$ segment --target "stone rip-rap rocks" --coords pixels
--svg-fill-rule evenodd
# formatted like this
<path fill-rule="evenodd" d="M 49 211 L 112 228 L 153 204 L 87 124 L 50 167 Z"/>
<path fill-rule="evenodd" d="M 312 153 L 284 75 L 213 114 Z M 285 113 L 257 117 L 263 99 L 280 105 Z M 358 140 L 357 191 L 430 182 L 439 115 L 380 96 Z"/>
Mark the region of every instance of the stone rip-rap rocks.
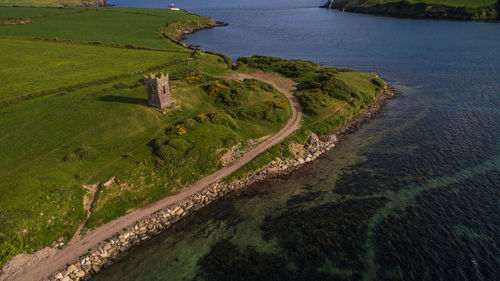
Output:
<path fill-rule="evenodd" d="M 108 268 L 121 256 L 135 246 L 140 245 L 142 241 L 148 240 L 184 217 L 220 198 L 235 190 L 241 189 L 255 183 L 274 176 L 286 175 L 303 164 L 312 161 L 325 152 L 331 150 L 342 136 L 357 128 L 360 123 L 373 117 L 385 104 L 386 99 L 394 97 L 395 93 L 392 88 L 387 88 L 381 98 L 368 110 L 364 112 L 355 120 L 348 123 L 335 133 L 327 136 L 323 142 L 315 133 L 308 132 L 308 141 L 301 156 L 293 156 L 285 160 L 277 159 L 241 180 L 226 184 L 217 183 L 208 186 L 184 201 L 159 211 L 140 221 L 117 236 L 109 239 L 101 246 L 71 265 L 65 270 L 52 275 L 51 281 L 73 281 L 90 280 L 93 275 L 104 269 Z"/>

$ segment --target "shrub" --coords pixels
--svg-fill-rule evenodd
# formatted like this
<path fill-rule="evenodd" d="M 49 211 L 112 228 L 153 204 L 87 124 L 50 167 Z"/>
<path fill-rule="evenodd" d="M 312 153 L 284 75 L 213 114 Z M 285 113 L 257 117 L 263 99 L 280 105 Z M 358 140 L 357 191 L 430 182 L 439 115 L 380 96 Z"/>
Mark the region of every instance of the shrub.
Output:
<path fill-rule="evenodd" d="M 288 103 L 287 103 L 283 101 L 268 100 L 270 101 L 266 101 L 266 103 L 274 108 L 279 109 L 283 109 L 288 107 Z"/>
<path fill-rule="evenodd" d="M 282 74 L 288 77 L 295 78 L 303 76 L 309 72 L 313 72 L 321 67 L 319 64 L 313 62 L 301 60 L 287 60 L 279 58 L 274 57 L 260 56 L 253 56 L 249 58 L 239 58 L 238 63 L 243 65 L 247 65 L 250 67 L 260 69 L 267 72 L 277 72 Z"/>
<path fill-rule="evenodd" d="M 77 159 L 89 161 L 89 160 L 93 160 L 97 157 L 97 153 L 93 147 L 87 145 L 83 145 L 67 155 L 62 159 L 65 161 L 70 161 L 77 160 Z"/>
<path fill-rule="evenodd" d="M 163 145 L 167 143 L 168 143 L 169 138 L 167 136 L 163 136 L 161 137 L 160 137 L 152 141 L 152 146 L 156 149 L 157 149 Z"/>
<path fill-rule="evenodd" d="M 179 151 L 184 152 L 188 150 L 191 146 L 187 141 L 181 138 L 173 138 L 169 140 L 168 145 L 174 148 Z"/>
<path fill-rule="evenodd" d="M 307 92 L 302 92 L 298 94 L 297 93 L 297 98 L 302 107 L 304 113 L 305 113 L 309 115 L 315 115 L 319 113 L 319 109 L 327 105 L 325 97 L 327 98 L 324 94 L 318 91 L 309 91 Z"/>
<path fill-rule="evenodd" d="M 25 238 L 15 238 L 14 240 L 10 241 L 4 241 L 4 242 L 0 244 L 0 267 L 11 258 L 20 253 L 24 253 L 33 251 L 33 250 L 29 245 Z"/>
<path fill-rule="evenodd" d="M 224 146 L 227 147 L 231 147 L 237 144 L 237 139 L 233 137 L 227 137 L 229 138 L 224 138 L 222 141 Z"/>
<path fill-rule="evenodd" d="M 236 106 L 241 105 L 243 101 L 246 97 L 247 93 L 240 84 L 242 83 L 238 81 L 229 81 L 223 80 L 225 81 L 210 81 L 205 87 L 205 89 L 209 95 L 217 98 L 215 101 L 229 106 Z"/>
<path fill-rule="evenodd" d="M 224 89 L 228 88 L 228 85 L 225 84 L 218 81 L 210 81 L 205 87 L 206 90 L 209 95 L 214 97 L 218 97 L 222 89 Z"/>
<path fill-rule="evenodd" d="M 380 88 L 384 88 L 385 87 L 385 83 L 380 79 L 378 78 L 374 78 L 370 80 L 374 85 Z"/>
<path fill-rule="evenodd" d="M 184 125 L 186 128 L 187 129 L 192 129 L 198 125 L 199 124 L 196 120 L 192 119 L 188 119 L 184 121 Z"/>
<path fill-rule="evenodd" d="M 160 146 L 159 148 L 155 150 L 155 153 L 160 159 L 168 161 L 175 161 L 180 155 L 179 151 L 172 147 L 167 144 Z"/>
<path fill-rule="evenodd" d="M 226 113 L 222 111 L 219 111 L 208 114 L 210 121 L 216 124 L 220 124 L 223 125 L 228 126 L 234 129 L 238 129 L 239 127 L 238 125 L 231 116 Z"/>
<path fill-rule="evenodd" d="M 209 118 L 204 114 L 200 114 L 196 116 L 195 119 L 197 122 L 201 123 L 205 123 L 209 121 Z"/>
<path fill-rule="evenodd" d="M 182 76 L 182 80 L 187 81 L 185 82 L 191 83 L 200 82 L 202 80 L 203 76 L 201 73 L 196 73 L 192 72 L 187 75 L 183 77 Z"/>
<path fill-rule="evenodd" d="M 75 150 L 76 155 L 82 160 L 93 160 L 96 158 L 97 154 L 95 150 L 91 146 L 85 145 Z"/>
<path fill-rule="evenodd" d="M 314 77 L 306 80 L 300 83 L 298 87 L 300 90 L 315 89 L 319 89 L 331 97 L 348 102 L 351 102 L 353 98 L 358 94 L 354 90 L 343 81 L 336 78 L 334 73 L 329 71 L 325 71 Z"/>
<path fill-rule="evenodd" d="M 187 129 L 185 128 L 183 124 L 179 124 L 177 125 L 176 126 L 176 134 L 179 135 L 183 135 L 187 133 Z"/>

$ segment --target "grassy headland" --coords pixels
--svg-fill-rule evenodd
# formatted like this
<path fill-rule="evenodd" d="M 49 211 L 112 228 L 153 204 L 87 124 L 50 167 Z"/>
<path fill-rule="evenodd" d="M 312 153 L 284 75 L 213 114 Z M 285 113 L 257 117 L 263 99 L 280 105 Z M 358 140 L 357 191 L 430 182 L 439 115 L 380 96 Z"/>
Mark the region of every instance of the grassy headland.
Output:
<path fill-rule="evenodd" d="M 256 70 L 281 74 L 292 79 L 298 83 L 297 90 L 295 94 L 303 108 L 304 120 L 301 128 L 289 137 L 282 143 L 273 147 L 230 176 L 226 181 L 241 178 L 247 174 L 258 169 L 276 158 L 286 158 L 295 152 L 290 147 L 296 144 L 303 145 L 308 141 L 306 132 L 311 131 L 322 137 L 327 135 L 337 130 L 375 102 L 385 87 L 385 83 L 374 74 L 360 72 L 350 69 L 330 67 L 324 67 L 314 62 L 299 60 L 286 60 L 274 57 L 252 56 L 252 57 L 238 59 L 239 70 L 243 72 L 252 72 Z"/>
<path fill-rule="evenodd" d="M 86 227 L 92 228 L 154 201 L 220 168 L 222 156 L 237 144 L 242 148 L 250 146 L 250 140 L 277 133 L 290 118 L 290 106 L 283 95 L 267 84 L 256 80 L 230 81 L 216 77 L 229 71 L 230 61 L 226 56 L 188 49 L 176 40 L 183 32 L 215 24 L 213 20 L 183 11 L 169 11 L 162 9 L 106 8 L 36 8 L 0 7 L 0 82 L 0 225 L 0 265 L 17 253 L 28 252 L 61 241 L 66 244 L 87 216 L 82 200 L 87 192 L 82 186 L 116 179 L 113 183 L 102 188 Z M 250 72 L 259 69 L 283 74 L 299 83 L 297 95 L 304 109 L 305 119 L 302 129 L 294 134 L 283 144 L 273 148 L 236 173 L 237 177 L 278 157 L 290 155 L 289 143 L 305 143 L 305 132 L 310 130 L 322 135 L 336 129 L 368 106 L 380 92 L 384 84 L 373 75 L 344 69 L 325 68 L 315 63 L 302 61 L 287 61 L 276 58 L 254 57 L 239 60 L 241 71 Z M 160 71 L 169 72 L 171 79 L 171 90 L 175 103 L 164 111 L 148 107 L 143 74 Z"/>
<path fill-rule="evenodd" d="M 332 6 L 330 0 L 322 7 L 330 7 L 336 9 L 344 9 L 350 12 L 354 12 L 374 14 L 380 14 L 401 17 L 424 18 L 455 19 L 462 20 L 496 21 L 500 19 L 500 1 L 496 0 L 334 0 Z"/>

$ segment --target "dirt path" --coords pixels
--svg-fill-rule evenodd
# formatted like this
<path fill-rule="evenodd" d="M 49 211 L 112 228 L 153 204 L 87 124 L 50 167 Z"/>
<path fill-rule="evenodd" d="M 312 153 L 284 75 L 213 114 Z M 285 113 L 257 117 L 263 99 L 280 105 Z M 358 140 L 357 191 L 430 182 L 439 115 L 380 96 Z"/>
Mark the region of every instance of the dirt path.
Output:
<path fill-rule="evenodd" d="M 258 72 L 253 74 L 232 74 L 223 77 L 227 79 L 242 80 L 246 78 L 258 79 L 272 85 L 289 99 L 292 109 L 292 116 L 285 126 L 276 134 L 268 138 L 256 147 L 234 162 L 212 174 L 145 207 L 131 212 L 89 232 L 84 236 L 69 242 L 68 246 L 61 250 L 45 248 L 31 255 L 23 254 L 17 256 L 4 266 L 0 274 L 0 281 L 16 281 L 39 280 L 65 268 L 66 264 L 73 262 L 90 249 L 97 247 L 99 243 L 125 228 L 130 227 L 136 222 L 159 210 L 186 199 L 211 184 L 218 182 L 228 176 L 266 150 L 279 143 L 300 127 L 302 113 L 300 105 L 292 93 L 296 84 L 291 80 L 279 75 Z"/>

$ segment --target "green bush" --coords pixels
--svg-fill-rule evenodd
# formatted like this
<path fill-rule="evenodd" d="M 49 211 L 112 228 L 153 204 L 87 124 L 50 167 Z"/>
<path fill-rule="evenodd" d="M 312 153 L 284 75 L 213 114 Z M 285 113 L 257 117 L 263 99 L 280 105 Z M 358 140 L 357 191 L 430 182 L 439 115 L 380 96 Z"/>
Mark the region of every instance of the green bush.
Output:
<path fill-rule="evenodd" d="M 96 158 L 97 154 L 97 153 L 94 148 L 90 147 L 92 146 L 85 145 L 75 150 L 75 154 L 82 160 L 93 160 Z"/>
<path fill-rule="evenodd" d="M 184 121 L 184 124 L 185 128 L 189 129 L 189 130 L 194 128 L 198 125 L 200 124 L 194 119 L 188 119 Z"/>
<path fill-rule="evenodd" d="M 385 83 L 380 79 L 378 78 L 374 78 L 370 80 L 374 85 L 380 88 L 384 88 L 385 87 Z"/>
<path fill-rule="evenodd" d="M 174 138 L 169 140 L 168 145 L 174 148 L 179 151 L 184 152 L 188 150 L 191 146 L 186 140 L 179 138 Z"/>
<path fill-rule="evenodd" d="M 0 267 L 11 258 L 20 253 L 25 253 L 33 251 L 33 250 L 29 245 L 26 239 L 24 238 L 15 238 L 14 240 L 8 241 L 4 241 L 4 242 L 0 244 Z"/>
<path fill-rule="evenodd" d="M 247 99 L 248 95 L 246 89 L 244 89 L 245 84 L 241 85 L 242 83 L 238 81 L 232 81 L 224 80 L 220 81 L 211 81 L 204 87 L 207 93 L 211 96 L 216 97 L 216 102 L 221 103 L 225 105 L 232 106 L 238 106 L 242 104 Z"/>
<path fill-rule="evenodd" d="M 238 125 L 232 117 L 223 111 L 216 111 L 218 112 L 213 112 L 208 114 L 210 121 L 216 124 L 220 124 L 223 125 L 228 126 L 234 129 L 238 129 L 239 127 Z"/>
<path fill-rule="evenodd" d="M 300 83 L 298 87 L 299 90 L 319 89 L 323 92 L 329 95 L 330 97 L 348 102 L 351 102 L 356 95 L 355 91 L 343 81 L 336 78 L 334 72 L 326 71 L 319 74 L 310 79 L 308 79 Z"/>
<path fill-rule="evenodd" d="M 84 160 L 88 161 L 93 160 L 97 157 L 97 153 L 95 149 L 90 146 L 86 145 L 83 145 L 67 155 L 62 159 L 65 161 L 71 161 L 79 159 L 80 160 Z"/>
<path fill-rule="evenodd" d="M 250 67 L 260 69 L 267 72 L 277 72 L 282 74 L 288 77 L 295 78 L 307 76 L 307 73 L 314 72 L 322 67 L 318 64 L 313 62 L 301 60 L 287 60 L 279 58 L 274 57 L 260 56 L 254 56 L 247 58 L 238 58 L 238 64 L 242 65 L 246 65 Z"/>
<path fill-rule="evenodd" d="M 302 107 L 304 113 L 308 115 L 313 115 L 313 116 L 318 114 L 320 108 L 325 106 L 326 104 L 326 98 L 324 94 L 320 91 L 316 90 L 317 91 L 304 91 L 297 94 L 297 98 Z"/>
<path fill-rule="evenodd" d="M 173 147 L 167 144 L 165 144 L 156 149 L 155 154 L 161 159 L 167 161 L 175 162 L 182 154 L 177 150 Z"/>

